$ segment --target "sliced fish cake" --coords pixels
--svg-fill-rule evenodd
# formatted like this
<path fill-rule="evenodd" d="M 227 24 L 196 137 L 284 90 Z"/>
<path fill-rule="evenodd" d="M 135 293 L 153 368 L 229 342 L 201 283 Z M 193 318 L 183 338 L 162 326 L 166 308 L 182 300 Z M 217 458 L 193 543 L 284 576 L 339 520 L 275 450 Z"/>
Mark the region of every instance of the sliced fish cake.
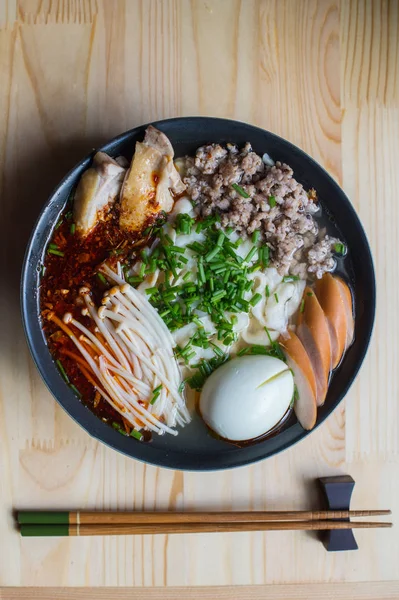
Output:
<path fill-rule="evenodd" d="M 347 346 L 347 335 L 348 327 L 346 302 L 338 279 L 329 273 L 325 273 L 322 278 L 316 282 L 316 296 L 326 316 L 329 328 L 331 340 L 331 350 L 332 368 L 335 369 L 341 360 Z"/>
<path fill-rule="evenodd" d="M 331 345 L 329 329 L 326 317 L 315 294 L 311 288 L 306 287 L 303 298 L 303 310 L 299 312 L 297 334 L 301 341 L 310 359 L 316 379 L 317 393 L 317 406 L 323 405 L 327 393 L 329 376 L 331 368 Z"/>
<path fill-rule="evenodd" d="M 313 428 L 315 424 L 317 416 L 317 404 L 316 400 L 317 394 L 317 390 L 316 379 L 310 359 L 302 343 L 298 337 L 293 331 L 289 331 L 287 336 L 280 338 L 280 344 L 286 357 L 287 363 L 293 372 L 295 384 L 298 391 L 298 397 L 295 402 L 294 408 L 298 421 L 304 429 L 309 430 Z"/>

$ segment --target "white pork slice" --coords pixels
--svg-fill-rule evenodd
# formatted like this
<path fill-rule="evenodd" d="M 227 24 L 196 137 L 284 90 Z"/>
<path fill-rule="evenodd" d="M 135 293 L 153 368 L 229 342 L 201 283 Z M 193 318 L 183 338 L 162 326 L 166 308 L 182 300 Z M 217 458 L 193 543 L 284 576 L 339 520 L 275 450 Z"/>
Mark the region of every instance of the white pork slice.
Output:
<path fill-rule="evenodd" d="M 147 222 L 161 211 L 169 212 L 173 209 L 174 199 L 172 194 L 180 194 L 186 189 L 173 163 L 173 148 L 167 136 L 150 125 L 146 131 L 144 142 L 137 142 L 131 165 L 122 187 L 121 198 L 120 227 L 126 231 L 135 232 L 141 231 Z"/>
<path fill-rule="evenodd" d="M 120 192 L 126 169 L 104 152 L 97 152 L 94 157 L 92 167 L 83 173 L 77 188 L 74 201 L 73 215 L 77 233 L 83 237 L 88 235 L 113 203 Z"/>

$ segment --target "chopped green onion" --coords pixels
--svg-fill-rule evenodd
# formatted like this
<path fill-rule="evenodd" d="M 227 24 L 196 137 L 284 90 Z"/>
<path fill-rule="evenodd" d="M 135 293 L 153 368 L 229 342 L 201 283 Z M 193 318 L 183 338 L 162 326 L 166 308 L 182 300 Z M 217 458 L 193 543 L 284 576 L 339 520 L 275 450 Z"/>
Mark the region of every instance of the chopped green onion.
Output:
<path fill-rule="evenodd" d="M 254 231 L 252 235 L 252 243 L 256 244 L 259 240 L 260 236 L 260 231 L 258 230 L 256 231 Z"/>
<path fill-rule="evenodd" d="M 276 303 L 279 303 L 279 298 L 277 293 L 274 293 L 274 297 L 276 301 Z"/>
<path fill-rule="evenodd" d="M 150 402 L 151 405 L 153 405 L 159 397 L 160 396 L 160 392 L 157 392 L 156 394 L 155 392 Z"/>
<path fill-rule="evenodd" d="M 224 353 L 223 352 L 218 346 L 212 343 L 211 345 L 212 345 L 215 355 L 219 357 L 222 357 Z"/>
<path fill-rule="evenodd" d="M 273 344 L 273 342 L 269 331 L 267 327 L 264 327 L 266 333 L 268 337 L 270 344 Z"/>
<path fill-rule="evenodd" d="M 307 295 L 309 297 L 313 296 L 313 293 L 312 292 L 308 292 Z"/>
<path fill-rule="evenodd" d="M 250 198 L 250 196 L 242 187 L 237 184 L 233 183 L 232 186 L 233 189 L 240 195 L 244 198 Z"/>
<path fill-rule="evenodd" d="M 70 383 L 70 387 L 75 393 L 79 398 L 82 398 L 82 395 L 76 387 L 75 385 L 71 384 Z"/>
<path fill-rule="evenodd" d="M 200 281 L 204 284 L 206 280 L 204 268 L 204 267 L 201 259 L 198 263 L 198 270 Z"/>
<path fill-rule="evenodd" d="M 268 202 L 271 208 L 275 207 L 276 205 L 276 201 L 275 196 L 271 195 L 270 197 L 269 195 Z"/>
<path fill-rule="evenodd" d="M 225 236 L 223 232 L 220 232 L 216 243 L 217 246 L 223 246 L 224 240 L 225 240 Z"/>
<path fill-rule="evenodd" d="M 300 305 L 300 312 L 303 313 L 304 311 L 305 305 L 305 301 L 303 298 Z"/>
<path fill-rule="evenodd" d="M 51 249 L 55 249 L 58 250 L 59 248 L 59 246 L 55 243 L 51 243 L 47 246 Z"/>
<path fill-rule="evenodd" d="M 105 285 L 108 285 L 108 281 L 107 280 L 102 273 L 98 272 L 96 274 L 101 283 Z"/>
<path fill-rule="evenodd" d="M 270 295 L 270 289 L 268 284 L 267 284 L 265 289 L 266 297 L 269 297 Z"/>
<path fill-rule="evenodd" d="M 75 233 L 76 227 L 75 223 L 72 223 L 70 227 L 70 232 L 73 236 Z"/>
<path fill-rule="evenodd" d="M 243 348 L 239 351 L 237 352 L 237 356 L 242 356 L 248 353 L 249 349 L 250 348 L 246 347 L 244 348 Z"/>
<path fill-rule="evenodd" d="M 145 289 L 145 293 L 148 295 L 151 295 L 156 293 L 158 292 L 158 288 L 156 286 Z"/>
<path fill-rule="evenodd" d="M 262 267 L 263 266 L 259 263 L 256 263 L 248 269 L 248 272 L 251 273 L 255 272 L 261 269 Z"/>
<path fill-rule="evenodd" d="M 346 251 L 346 248 L 344 244 L 340 243 L 336 243 L 335 245 L 334 243 L 334 249 L 337 254 L 344 255 Z"/>
<path fill-rule="evenodd" d="M 143 277 L 137 276 L 131 276 L 126 278 L 127 284 L 128 282 L 131 286 L 132 285 L 138 284 L 143 282 Z"/>
<path fill-rule="evenodd" d="M 190 278 L 191 274 L 192 273 L 188 272 L 183 276 L 183 281 L 187 281 Z"/>
<path fill-rule="evenodd" d="M 64 380 L 69 384 L 70 382 L 67 374 L 60 360 L 56 360 L 56 364 Z"/>
<path fill-rule="evenodd" d="M 247 255 L 244 259 L 244 262 L 250 262 L 252 258 L 253 258 L 257 251 L 258 250 L 257 247 L 253 246 L 251 250 L 249 251 Z"/>
<path fill-rule="evenodd" d="M 284 276 L 282 281 L 285 282 L 289 282 L 298 281 L 300 279 L 299 276 L 293 275 L 286 275 L 288 276 Z"/>
<path fill-rule="evenodd" d="M 262 295 L 259 293 L 255 293 L 252 297 L 249 302 L 250 305 L 254 306 L 259 303 L 262 299 Z"/>
<path fill-rule="evenodd" d="M 119 423 L 115 422 L 113 422 L 112 425 L 113 428 L 117 431 L 123 435 L 127 436 L 127 432 L 123 429 Z"/>
<path fill-rule="evenodd" d="M 221 290 L 217 292 L 215 292 L 212 296 L 212 301 L 216 302 L 217 301 L 218 301 L 226 295 L 226 291 L 225 290 Z"/>
<path fill-rule="evenodd" d="M 64 256 L 64 252 L 51 248 L 48 251 L 49 254 L 51 254 L 62 257 Z"/>
<path fill-rule="evenodd" d="M 130 434 L 130 436 L 135 438 L 136 439 L 142 442 L 143 436 L 138 430 L 133 429 Z"/>
<path fill-rule="evenodd" d="M 220 246 L 217 246 L 217 245 L 205 256 L 205 260 L 208 262 L 210 261 L 218 254 L 220 250 Z"/>
<path fill-rule="evenodd" d="M 264 267 L 266 267 L 269 265 L 270 257 L 270 250 L 269 246 L 265 245 L 267 246 L 263 246 L 262 251 L 262 262 Z"/>

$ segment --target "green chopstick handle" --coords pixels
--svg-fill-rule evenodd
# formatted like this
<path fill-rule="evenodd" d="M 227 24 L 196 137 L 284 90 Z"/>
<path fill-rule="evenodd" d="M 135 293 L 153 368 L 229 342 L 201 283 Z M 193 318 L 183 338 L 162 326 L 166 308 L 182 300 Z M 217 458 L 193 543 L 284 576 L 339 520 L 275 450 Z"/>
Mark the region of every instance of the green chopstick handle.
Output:
<path fill-rule="evenodd" d="M 62 524 L 55 524 L 51 525 L 47 524 L 44 525 L 40 524 L 22 524 L 20 530 L 21 536 L 28 537 L 36 537 L 51 536 L 56 537 L 65 536 L 69 536 L 69 526 Z"/>
<path fill-rule="evenodd" d="M 59 511 L 58 512 L 52 511 L 19 511 L 17 514 L 17 520 L 19 524 L 52 525 L 69 525 L 69 512 L 63 511 L 65 512 Z"/>

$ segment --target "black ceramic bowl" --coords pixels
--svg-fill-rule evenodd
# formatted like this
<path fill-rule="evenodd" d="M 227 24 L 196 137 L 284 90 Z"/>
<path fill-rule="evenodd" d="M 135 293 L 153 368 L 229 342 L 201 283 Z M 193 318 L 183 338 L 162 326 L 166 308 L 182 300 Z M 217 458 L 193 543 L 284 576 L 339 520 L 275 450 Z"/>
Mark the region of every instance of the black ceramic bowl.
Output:
<path fill-rule="evenodd" d="M 212 437 L 199 417 L 195 416 L 192 423 L 179 432 L 178 436 L 157 436 L 148 444 L 123 436 L 103 422 L 82 404 L 63 380 L 48 350 L 39 319 L 39 269 L 46 245 L 71 190 L 90 163 L 92 156 L 87 156 L 66 176 L 46 203 L 35 226 L 27 250 L 22 275 L 21 290 L 22 312 L 27 339 L 33 357 L 46 384 L 59 403 L 88 433 L 117 450 L 129 456 L 153 464 L 172 468 L 203 471 L 241 466 L 269 457 L 289 447 L 309 434 L 292 417 L 278 434 L 257 443 L 240 448 Z M 364 231 L 353 207 L 343 192 L 326 171 L 304 152 L 278 136 L 247 124 L 222 119 L 194 117 L 172 119 L 155 123 L 171 140 L 177 156 L 193 154 L 198 146 L 211 142 L 233 142 L 242 146 L 248 140 L 258 154 L 269 153 L 273 159 L 288 163 L 293 168 L 295 177 L 307 188 L 315 187 L 332 232 L 345 241 L 348 247 L 348 255 L 337 268 L 342 270 L 345 262 L 345 274 L 354 292 L 356 320 L 355 340 L 332 378 L 325 403 L 318 411 L 317 425 L 323 422 L 344 398 L 362 363 L 369 343 L 375 312 L 375 281 L 371 253 Z M 106 144 L 100 149 L 114 156 L 121 154 L 130 159 L 136 141 L 142 141 L 146 124 L 123 134 Z"/>

